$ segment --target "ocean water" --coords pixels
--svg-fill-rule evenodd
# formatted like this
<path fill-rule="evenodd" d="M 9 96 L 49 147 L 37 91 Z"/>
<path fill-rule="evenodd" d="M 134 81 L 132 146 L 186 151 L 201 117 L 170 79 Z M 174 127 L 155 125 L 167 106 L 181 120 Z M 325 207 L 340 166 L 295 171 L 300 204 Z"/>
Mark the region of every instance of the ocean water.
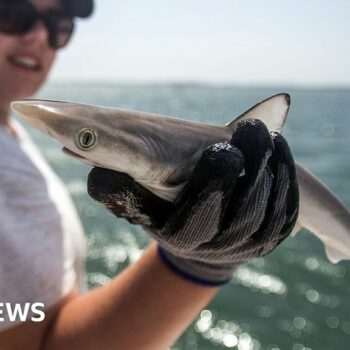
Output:
<path fill-rule="evenodd" d="M 303 231 L 294 238 L 288 238 L 271 254 L 243 265 L 235 272 L 231 283 L 223 287 L 216 297 L 198 316 L 193 323 L 171 349 L 178 350 L 237 349 L 242 350 L 350 350 L 350 261 L 332 265 L 325 256 L 323 246 L 319 240 L 308 232 Z M 350 207 L 349 181 L 350 177 L 350 90 L 322 89 L 210 87 L 192 85 L 133 86 L 106 84 L 86 84 L 48 84 L 36 97 L 43 98 L 119 107 L 175 116 L 215 124 L 228 122 L 260 100 L 279 92 L 289 92 L 292 98 L 292 105 L 284 133 L 297 161 L 313 172 L 333 190 L 346 205 Z M 124 268 L 138 258 L 149 241 L 147 235 L 138 227 L 129 225 L 127 221 L 115 218 L 87 196 L 86 189 L 86 178 L 90 168 L 63 155 L 56 142 L 29 127 L 27 127 L 51 165 L 66 184 L 73 198 L 86 231 L 87 239 L 87 275 L 89 287 L 93 288 L 107 283 Z"/>

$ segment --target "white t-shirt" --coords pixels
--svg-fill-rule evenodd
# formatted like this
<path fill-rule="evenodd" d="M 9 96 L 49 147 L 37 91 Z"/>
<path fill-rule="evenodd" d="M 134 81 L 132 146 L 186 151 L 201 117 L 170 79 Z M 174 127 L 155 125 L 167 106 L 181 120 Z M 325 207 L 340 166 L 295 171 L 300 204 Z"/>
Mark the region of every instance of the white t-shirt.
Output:
<path fill-rule="evenodd" d="M 85 246 L 83 230 L 74 206 L 63 184 L 50 168 L 23 128 L 18 123 L 14 123 L 14 127 L 18 135 L 18 140 L 8 133 L 0 126 L 0 303 L 4 303 L 0 316 L 5 320 L 0 322 L 0 331 L 15 325 L 21 321 L 10 322 L 5 307 L 5 303 L 31 303 L 39 302 L 45 304 L 45 308 L 53 305 L 76 286 L 81 292 L 85 291 L 84 272 L 84 250 Z"/>

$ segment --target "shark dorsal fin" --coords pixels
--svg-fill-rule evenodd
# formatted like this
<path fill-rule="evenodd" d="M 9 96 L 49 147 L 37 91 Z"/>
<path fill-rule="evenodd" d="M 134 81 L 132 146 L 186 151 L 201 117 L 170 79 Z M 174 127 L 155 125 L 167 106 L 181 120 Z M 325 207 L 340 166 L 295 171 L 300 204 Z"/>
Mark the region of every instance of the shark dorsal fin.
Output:
<path fill-rule="evenodd" d="M 260 102 L 238 117 L 231 122 L 225 125 L 233 129 L 240 120 L 252 118 L 259 119 L 264 122 L 267 127 L 269 131 L 274 131 L 281 132 L 287 116 L 289 110 L 290 104 L 290 98 L 289 94 L 285 93 L 279 93 L 281 94 L 274 95 Z"/>

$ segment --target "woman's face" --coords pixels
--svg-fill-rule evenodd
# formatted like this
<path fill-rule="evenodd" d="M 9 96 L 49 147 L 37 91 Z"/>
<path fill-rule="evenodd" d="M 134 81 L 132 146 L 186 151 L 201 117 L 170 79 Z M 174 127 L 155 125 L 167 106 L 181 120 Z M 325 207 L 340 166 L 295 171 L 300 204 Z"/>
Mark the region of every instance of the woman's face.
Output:
<path fill-rule="evenodd" d="M 48 31 L 40 20 L 31 31 L 20 35 L 10 35 L 0 32 L 0 104 L 2 107 L 14 100 L 28 97 L 35 93 L 45 79 L 49 71 L 54 59 L 56 51 L 48 45 Z M 26 0 L 34 5 L 39 12 L 45 12 L 50 9 L 60 9 L 60 4 L 59 0 Z"/>

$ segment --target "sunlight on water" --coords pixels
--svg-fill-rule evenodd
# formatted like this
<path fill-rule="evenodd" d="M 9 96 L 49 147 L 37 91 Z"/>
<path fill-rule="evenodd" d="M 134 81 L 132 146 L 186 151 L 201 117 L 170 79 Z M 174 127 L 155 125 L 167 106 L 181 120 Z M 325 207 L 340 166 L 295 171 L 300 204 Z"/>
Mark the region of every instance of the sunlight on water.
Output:
<path fill-rule="evenodd" d="M 203 310 L 201 313 L 199 318 L 196 322 L 195 327 L 196 331 L 202 335 L 206 339 L 210 341 L 216 345 L 222 345 L 227 348 L 233 348 L 235 347 L 240 350 L 260 350 L 260 343 L 249 334 L 243 331 L 242 329 L 236 322 L 232 321 L 227 322 L 227 321 L 220 319 L 215 321 L 212 314 L 210 310 Z"/>
<path fill-rule="evenodd" d="M 275 276 L 261 273 L 246 266 L 242 266 L 237 269 L 234 274 L 234 278 L 232 283 L 240 282 L 243 286 L 258 290 L 264 293 L 272 293 L 282 295 L 287 292 L 287 287 L 282 280 Z"/>
<path fill-rule="evenodd" d="M 297 343 L 293 345 L 292 350 L 312 350 L 311 348 L 307 347 L 306 348 L 303 344 Z"/>
<path fill-rule="evenodd" d="M 87 282 L 91 285 L 95 287 L 97 287 L 105 285 L 109 283 L 110 283 L 111 280 L 112 279 L 101 273 L 89 273 L 87 277 Z"/>
<path fill-rule="evenodd" d="M 134 236 L 128 231 L 121 231 L 123 232 L 118 232 L 118 236 L 123 243 L 124 244 L 111 244 L 104 247 L 100 247 L 96 242 L 99 238 L 97 237 L 105 233 L 96 232 L 89 236 L 87 241 L 88 251 L 88 257 L 91 259 L 103 259 L 107 266 L 115 265 L 124 262 L 128 259 L 130 263 L 134 262 L 141 256 L 143 251 L 138 245 L 135 240 Z"/>

